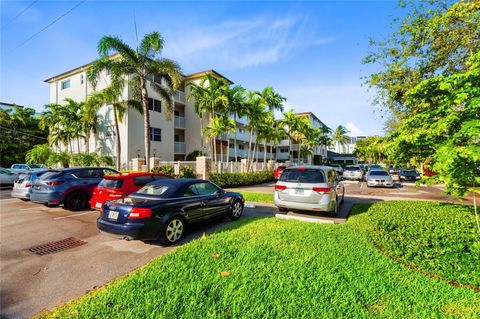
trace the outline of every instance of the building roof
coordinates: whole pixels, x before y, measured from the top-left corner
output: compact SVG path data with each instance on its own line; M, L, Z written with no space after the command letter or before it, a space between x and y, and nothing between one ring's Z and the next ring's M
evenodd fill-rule
M7 107L12 107L16 106L20 108L25 108L24 106L13 103L12 105L12 103L0 102L0 107L2 107L2 108L6 106Z
M70 70L64 72L44 80L47 83L51 83L70 76L78 73L86 71L94 62L94 61L88 63ZM235 83L234 82L212 69L208 69L210 70L206 70L186 75L182 74L185 80L195 79L203 76L210 73L215 75L215 76L223 78L231 84ZM116 53L108 57L115 58L120 54Z
M327 150L327 157L330 158L355 158L357 157L353 154L342 154Z
M208 69L210 70L206 70L194 73L187 75L183 76L185 77L185 80L189 80L199 78L207 74L212 74L215 76L220 77L224 79L230 83L228 84L233 84L234 82L222 75L216 71L212 69Z

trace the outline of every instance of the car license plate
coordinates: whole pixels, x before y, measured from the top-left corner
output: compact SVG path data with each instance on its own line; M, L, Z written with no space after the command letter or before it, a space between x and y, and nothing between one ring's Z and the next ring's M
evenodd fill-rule
M109 219L117 220L119 213L118 211L109 211L108 216Z
M96 208L101 208L102 207L102 203L97 202L95 205Z
M303 195L304 193L304 189L297 189L299 188L295 189L295 195Z

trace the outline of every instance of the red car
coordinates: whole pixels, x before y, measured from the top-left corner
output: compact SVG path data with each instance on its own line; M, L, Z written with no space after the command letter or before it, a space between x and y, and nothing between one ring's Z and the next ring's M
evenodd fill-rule
M145 185L151 182L162 179L174 179L171 176L159 173L139 172L134 173L118 174L104 176L103 180L95 187L90 202L90 206L96 210L100 210L105 202L109 200L119 199L137 191Z
M275 169L274 174L274 178L278 180L282 174L283 172L287 167L288 166L282 165L276 168L278 169Z

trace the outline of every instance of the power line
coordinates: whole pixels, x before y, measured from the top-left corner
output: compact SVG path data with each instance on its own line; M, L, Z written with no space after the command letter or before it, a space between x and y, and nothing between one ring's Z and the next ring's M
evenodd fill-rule
M10 24L24 13L30 8L37 2L40 0L36 0L32 2L25 8L9 21L1 27L4 28Z
M48 140L48 138L43 137L27 133L23 131L18 130L9 128L4 126L0 125L0 129L4 129L9 131L18 132L23 134L29 136L41 139Z
M58 17L43 28L28 38L17 46L11 51L9 52L11 53L24 45L39 34L44 31L63 18L74 10L79 6L87 0L83 0L79 2L65 13Z

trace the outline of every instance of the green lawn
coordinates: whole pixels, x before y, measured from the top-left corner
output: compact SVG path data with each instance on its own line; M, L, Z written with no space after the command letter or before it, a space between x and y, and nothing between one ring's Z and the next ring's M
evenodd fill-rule
M434 279L396 263L378 251L372 243L372 216L392 203L377 203L372 206L362 205L356 207L353 215L346 224L339 225L325 224L313 224L272 218L240 220L227 228L187 244L171 253L156 259L142 268L99 289L50 312L44 313L40 317L79 318L319 318L424 318L445 317L476 318L480 317L480 294L469 288L457 288L441 280Z
M241 193L247 202L256 202L273 203L273 193L265 193L251 192L242 191L238 192Z

